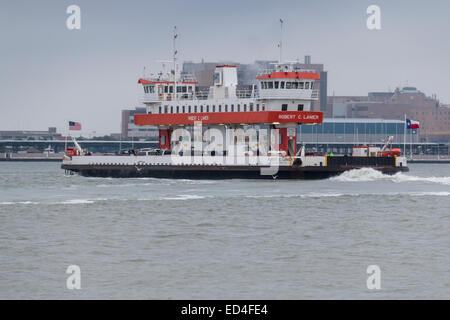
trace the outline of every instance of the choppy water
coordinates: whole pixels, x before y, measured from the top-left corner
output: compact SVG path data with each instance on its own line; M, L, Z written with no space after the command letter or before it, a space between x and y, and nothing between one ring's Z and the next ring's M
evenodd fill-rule
M55 298L60 299L111 298L166 299L265 298L269 299L350 298L450 298L450 165L410 165L411 173L387 176L371 170L353 171L332 179L317 181L254 181L250 180L202 181L158 179L111 179L65 176L57 163L0 163L0 298ZM74 264L81 268L81 290L67 290L65 268ZM366 268L374 263L381 268L381 290L368 290Z

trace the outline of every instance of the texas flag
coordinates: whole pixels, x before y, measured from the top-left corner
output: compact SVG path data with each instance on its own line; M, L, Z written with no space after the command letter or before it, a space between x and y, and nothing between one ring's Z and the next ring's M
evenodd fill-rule
M406 123L407 129L418 129L419 127L419 121L409 120L411 119L406 119Z
M69 130L81 130L81 123L77 122L69 121Z

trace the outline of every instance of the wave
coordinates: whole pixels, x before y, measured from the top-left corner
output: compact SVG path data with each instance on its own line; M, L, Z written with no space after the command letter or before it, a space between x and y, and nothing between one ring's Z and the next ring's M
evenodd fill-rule
M114 199L100 198L97 198L93 199L72 199L54 203L52 204L91 204L97 202L103 201L116 200Z
M347 196L351 194L333 193L310 193L308 194L282 194L262 195L254 195L244 196L247 198L256 198L254 199L263 198L290 198L294 197L305 198L313 198L330 197L334 197Z
M95 202L94 200L84 199L73 199L71 200L66 200L61 202L55 203L58 204L91 204Z
M163 186L174 185L196 185L213 184L217 182L210 180L200 180L180 179L176 179L154 178L132 178L136 183L122 183L112 184L114 183L108 184L99 184L95 187L104 188L113 188L130 187L134 187L139 186L137 187L148 186L158 186L165 185Z
M338 176L328 179L332 181L347 182L359 182L382 181L389 181L397 183L408 182L417 182L436 183L446 185L450 185L450 177L422 177L409 175L402 173L397 173L393 175L388 175L381 172L377 170L370 168L363 168L359 169L355 169L347 171L343 173Z
M3 202L0 202L0 205L7 205L24 204L39 204L39 202L31 201L7 201Z
M174 197L160 197L159 200L191 200L204 199L205 197L206 196L192 195L178 195Z
M450 192L446 192L445 191L441 192L415 192L409 193L410 195L417 196L450 196Z
M412 196L416 197L425 196L423 197L430 196L450 196L450 192L443 191L441 192L403 192L381 193L320 193L298 194L284 194L262 195L255 195L245 196L245 198L256 198L254 199L263 198L294 198L292 197L301 198L312 198L335 197L354 197L365 196L363 197L372 196Z

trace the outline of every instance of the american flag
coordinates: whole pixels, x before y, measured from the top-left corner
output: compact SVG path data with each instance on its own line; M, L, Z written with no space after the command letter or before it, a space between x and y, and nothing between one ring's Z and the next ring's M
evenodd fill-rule
M81 130L81 123L72 121L69 121L69 130Z

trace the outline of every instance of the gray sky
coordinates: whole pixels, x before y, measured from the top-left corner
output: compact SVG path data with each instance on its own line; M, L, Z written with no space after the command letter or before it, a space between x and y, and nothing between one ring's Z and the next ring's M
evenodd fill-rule
M0 130L28 129L46 130L48 126L55 126L64 134L67 120L80 121L86 136L96 131L97 135L120 131L120 110L137 106L142 89L136 82L145 66L154 72L158 65L155 60L170 59L172 28L177 25L180 33L179 50L181 60L206 61L232 60L246 63L259 59L278 59L279 17L284 19L284 59L291 60L310 54L314 63L324 63L329 74L328 95L364 95L371 91L384 91L406 85L415 86L428 95L436 93L443 102L450 103L450 88L448 78L450 74L450 1L381 0L257 1L234 0L220 1L164 1L44 0L38 1L0 0ZM366 8L372 4L380 5L382 30L370 31L366 28ZM67 30L66 25L66 7L74 3L81 7L81 30Z

